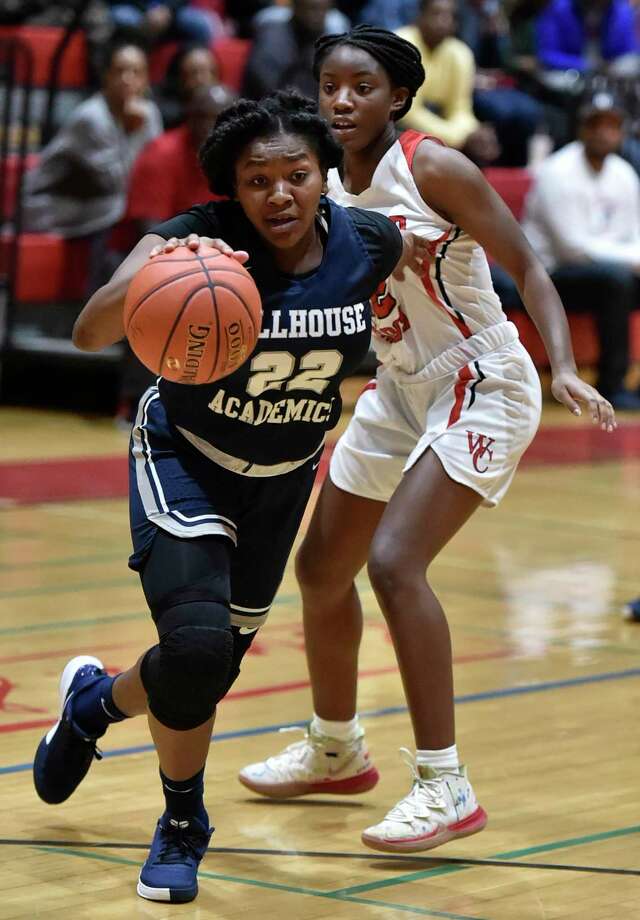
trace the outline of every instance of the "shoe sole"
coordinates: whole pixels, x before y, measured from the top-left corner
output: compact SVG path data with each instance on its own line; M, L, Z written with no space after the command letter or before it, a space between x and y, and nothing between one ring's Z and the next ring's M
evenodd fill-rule
M192 889L186 889L156 888L145 885L139 877L137 885L137 894L141 897L147 900L169 903L186 903L195 899L198 892L197 883Z
M486 812L479 805L475 812L462 821L456 823L433 834L420 838L409 838L393 841L380 838L363 832L361 836L362 842L368 847L379 851L393 853L406 853L419 852L435 848L453 839L470 836L483 830L487 823L488 818Z
M374 788L379 780L379 773L375 767L371 767L364 773L341 780L330 780L313 784L309 783L295 782L279 784L257 784L241 773L237 776L239 780L247 789L269 798L280 799L310 795L324 794L331 795L355 795L364 793Z

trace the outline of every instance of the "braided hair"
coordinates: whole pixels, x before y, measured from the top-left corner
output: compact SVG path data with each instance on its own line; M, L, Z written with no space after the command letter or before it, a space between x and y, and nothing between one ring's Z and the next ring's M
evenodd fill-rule
M342 159L342 148L333 138L326 122L318 116L316 102L294 91L278 91L257 101L242 99L222 111L211 133L200 149L199 160L212 192L230 197L235 195L235 168L237 160L248 144L259 138L266 138L285 133L295 134L304 138L317 155L323 175L331 168L340 166Z
M393 114L394 121L402 118L410 109L417 91L424 81L426 76L421 60L420 51L410 42L386 29L364 24L357 26L347 33L323 36L316 41L313 68L314 75L318 81L323 61L336 48L347 45L360 49L366 52L382 66L394 87L406 87L410 92L405 104L399 111Z

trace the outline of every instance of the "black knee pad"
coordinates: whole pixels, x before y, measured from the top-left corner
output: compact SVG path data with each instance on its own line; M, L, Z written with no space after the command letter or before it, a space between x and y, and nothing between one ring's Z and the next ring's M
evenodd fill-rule
M240 627L232 626L233 644L233 652L231 664L228 675L228 682L223 694L223 698L227 694L240 674L240 667L243 659L257 634L257 631L246 634L240 633Z
M234 647L228 607L213 601L197 600L166 608L156 617L160 638L159 644L150 649L144 657L141 666L141 679L147 693L150 712L164 725L175 730L189 730L202 724L212 716L219 701L224 695L231 681Z

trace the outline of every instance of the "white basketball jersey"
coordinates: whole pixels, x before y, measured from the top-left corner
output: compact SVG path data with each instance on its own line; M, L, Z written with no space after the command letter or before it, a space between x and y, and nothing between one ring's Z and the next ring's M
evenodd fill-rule
M357 196L346 192L336 168L329 171L328 193L338 204L374 210L394 220L399 226L431 241L433 245L428 269L422 278L410 270L405 270L405 280L401 282L392 277L382 285L372 300L375 351L380 361L386 366L411 374L421 370L429 361L486 328L506 321L499 299L493 289L488 263L483 249L459 227L443 219L425 203L416 185L411 168L415 150L426 135L411 130L403 133L379 162L369 187Z

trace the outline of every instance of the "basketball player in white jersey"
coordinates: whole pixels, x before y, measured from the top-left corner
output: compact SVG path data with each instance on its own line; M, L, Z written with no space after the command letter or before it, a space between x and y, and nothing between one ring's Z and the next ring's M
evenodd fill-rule
M431 562L479 505L494 506L502 499L539 422L541 399L538 375L492 288L484 247L511 273L545 343L553 371L552 394L577 416L583 403L602 428L611 432L616 424L611 404L577 376L565 314L551 281L526 242L513 216L466 157L412 130L398 135L395 122L406 113L425 76L416 47L388 31L363 25L346 34L318 40L315 67L320 83L320 107L345 152L343 171L329 173L329 193L338 203L372 209L391 217L399 226L431 241L431 258L422 276L409 272L382 285L373 303L376 351L381 364L377 377L360 397L352 420L338 444L308 532L297 558L297 573L303 596L306 645L315 711L305 738L275 756L242 769L239 780L254 791L271 796L362 792L375 786L379 775L370 760L356 713L357 661L363 618L354 580L364 564L392 636L413 723L417 754L408 756L413 788L379 823L363 832L363 843L382 851L415 852L481 831L487 820L460 762L455 740L451 645L447 620L427 578Z

